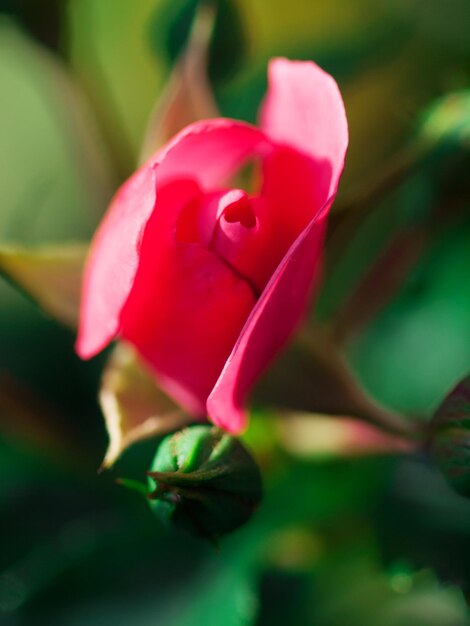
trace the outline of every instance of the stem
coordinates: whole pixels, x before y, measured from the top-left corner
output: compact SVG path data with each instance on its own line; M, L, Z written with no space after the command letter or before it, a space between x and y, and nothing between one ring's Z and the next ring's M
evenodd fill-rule
M385 432L414 441L422 439L423 424L409 419L402 415L386 408L369 396L357 379L335 343L331 339L330 334L323 328L316 331L314 337L309 333L302 333L299 338L301 346L327 371L330 379L336 386L339 392L345 395L354 409L350 412L357 417L378 427Z

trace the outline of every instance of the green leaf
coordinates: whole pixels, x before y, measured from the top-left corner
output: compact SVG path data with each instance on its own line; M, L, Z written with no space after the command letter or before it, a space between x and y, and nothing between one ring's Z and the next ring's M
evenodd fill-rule
M116 346L105 368L99 395L100 403L104 416L109 438L109 444L103 463L103 469L112 466L125 449L137 442L154 436L168 433L181 427L188 422L188 418L181 409L158 387L154 376L140 360L135 351L127 344L121 343Z
M470 496L470 376L467 376L448 394L434 415L431 425L431 452L447 479L454 488L463 495Z
M25 293L36 301L45 312L70 328L76 328L78 320L83 267L88 249L88 244L73 244L69 245L56 245L36 247L28 247L0 245L0 272L20 287Z
M250 626L255 623L258 606L258 567L244 545L240 543L237 550L232 551L221 559L204 568L199 573L199 580L194 580L188 591L184 590L184 596L187 600L181 608L176 619L168 620L168 626L220 626L221 622L225 626ZM174 601L179 602L176 597Z
M468 218L468 169L470 154L468 148L468 95L462 92L440 100L428 110L411 146L419 147L415 160L395 185L392 177L379 196L361 212L338 228L330 240L328 252L341 251L338 261L326 275L325 288L318 304L322 317L330 316L336 308L337 337L347 343L345 351L350 362L367 389L381 402L395 410L424 417L432 413L449 386L466 372L470 357L470 306L469 291L461 288L467 281L470 246L470 222ZM410 154L408 147L401 156Z
M425 139L432 141L450 141L460 143L468 148L468 142L470 139L470 92L464 90L445 95L426 110L423 116L419 134Z
M0 171L0 247L20 248L25 252L33 252L32 245L53 244L88 240L100 218L116 185L116 180L103 139L87 101L65 63L31 39L2 14L0 20L0 117L2 124L0 135L1 166ZM95 376L97 362L82 367L71 347L71 334L36 311L36 307L4 280L0 277L0 319L1 369L6 371L21 384L48 398L50 403L77 417L93 407L93 390L89 379ZM43 3L36 4L34 10L43 17ZM22 5L24 10L33 9L32 3L13 3ZM73 315L66 313L66 322L74 324Z
M187 45L194 20L198 11L208 5L215 10L215 21L213 35L210 42L208 66L210 78L214 81L220 81L235 74L244 60L245 52L247 46L245 29L238 3L233 0L214 0L210 2L203 0L184 0L177 3L167 0L158 6L151 23L150 37L152 46L158 58L162 52L162 43L170 65L174 64Z
M75 72L91 94L102 125L113 147L113 153L122 176L128 175L135 167L146 124L156 97L159 93L167 70L162 59L156 58L146 40L150 20L157 3L153 0L140 0L136 3L125 0L82 0L67 3L65 8L68 28L69 58Z
M54 242L66 239L86 239L92 232L113 191L115 180L101 136L83 96L62 65L47 51L26 37L12 22L0 18L0 82L2 96L0 100L0 119L5 120L0 135L0 152L4 157L0 171L1 204L0 217L0 239L24 243Z
M345 566L341 563L331 570L320 584L323 588L323 593L320 597L320 612L322 619L318 622L323 625L330 624L337 626L410 626L468 626L469 621L463 593L457 586L440 585L435 574L430 569L414 572L407 567L399 566L386 573L379 570L376 563L370 562L361 563L359 558Z
M470 262L470 221L467 214L450 225L437 226L434 237L428 250L409 272L395 296L372 322L349 346L348 355L356 372L369 391L383 403L407 414L431 415L448 388L467 372L470 359L470 291L462 287L468 283L468 269Z

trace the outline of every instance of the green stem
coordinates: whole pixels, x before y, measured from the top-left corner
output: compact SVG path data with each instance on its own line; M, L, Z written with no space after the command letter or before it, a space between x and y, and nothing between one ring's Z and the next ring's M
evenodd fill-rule
M421 441L424 434L424 427L422 423L408 418L383 406L372 398L364 389L355 376L336 344L332 341L328 332L324 328L300 335L299 340L302 347L307 350L310 355L327 370L330 378L337 386L340 391L350 400L355 416L374 425L387 433L413 441Z

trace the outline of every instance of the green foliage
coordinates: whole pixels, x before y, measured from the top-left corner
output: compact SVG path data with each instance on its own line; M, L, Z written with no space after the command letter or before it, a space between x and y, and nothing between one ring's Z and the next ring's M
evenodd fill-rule
M210 78L217 83L233 76L243 63L245 59L245 50L247 45L245 29L237 2L233 0L185 0L176 3L170 0L166 0L158 5L150 24L149 30L151 44L158 58L164 54L170 67L174 64L187 43L190 31L198 8L207 5L213 7L216 14L212 39L209 48L208 70Z
M40 305L46 313L73 329L77 327L83 268L89 244L61 245L36 247L0 246L0 272Z
M285 626L464 626L470 623L465 599L470 591L470 502L453 491L444 478L468 496L467 409L468 382L462 382L435 413L429 448L443 473L420 452L399 455L341 458L345 446L336 446L329 458L294 459L266 406L270 401L318 411L325 392L344 411L351 406L311 360L282 361L280 378L266 377L258 414L246 436L263 473L264 499L246 526L221 539L218 552L197 538L163 529L146 502L145 472L154 461L157 485L197 503L197 519L213 525L221 500L231 513L223 528L251 512L234 508L233 492L248 489L251 504L261 495L258 470L230 437L221 457L212 458L211 428L197 426L176 460L167 440L152 461L162 424L161 393L132 359L120 363L114 351L101 389L111 400L118 452L144 435L154 437L125 450L115 469L97 475L107 442L96 400L101 363L83 364L73 355L73 335L42 316L19 294L2 282L0 297L0 533L0 621L7 626L128 626ZM327 4L305 0L221 0L211 48L210 73L222 113L253 121L266 87L266 61L275 54L314 59L336 75L345 98L352 141L340 197L332 217L319 312L334 339L340 337L354 371L378 400L412 415L428 416L470 365L468 122L468 80L470 76L466 0L421 3L332 0ZM196 0L84 0L62 3L61 23L56 0L0 2L0 11L10 13L63 56L60 62L8 20L0 20L0 154L2 158L0 218L1 266L29 289L38 289L48 312L55 282L44 280L41 271L51 255L31 256L30 244L89 238L118 181L135 167L144 128L188 33L197 4ZM241 459L240 483L226 474L225 453ZM215 500L190 498L207 482L218 487ZM54 275L76 294L77 273ZM330 445L341 422L327 431ZM284 413L283 433L289 428L289 413Z
M1 239L26 243L62 240L67 237L75 240L90 236L112 192L114 181L99 133L89 118L91 114L77 89L60 63L40 47L29 40L11 21L0 18L0 83L2 87L0 106L1 119L9 121L3 127L0 139L0 152L5 155L0 174L2 193L0 220Z
M465 216L449 229L445 238L438 238L416 265L411 268L395 297L380 314L357 338L351 348L351 360L371 391L384 402L400 410L426 416L432 412L445 392L467 369L470 356L470 300L468 291L462 289L470 262L470 222Z
M382 173L382 189L367 181L351 208L359 216L355 219L345 217L330 244L335 261L328 273L319 305L319 315L326 319L339 317L339 333L343 336L350 361L370 392L381 401L397 410L422 416L430 415L448 388L466 372L470 358L470 302L468 290L463 289L470 261L470 223L468 217L469 186L467 173L470 162L468 146L468 91L451 94L431 105L422 115L414 136L397 156L389 172ZM388 187L387 176L393 181Z
M67 32L67 57L94 106L111 148L115 164L121 178L131 173L135 168L145 127L153 105L160 92L167 69L163 59L157 59L152 52L147 35L148 23L155 9L156 0L139 0L132 2L125 0L82 0L69 2L64 6Z
M93 114L66 67L56 58L21 31L15 23L0 14L0 116L3 121L0 136L1 169L0 238L2 246L28 248L33 245L89 239L116 185L116 178L110 165L107 150ZM0 284L0 368L4 374L21 381L18 385L21 390L11 395L30 396L21 388L25 384L34 397L28 400L33 406L42 404L34 396L35 392L51 398L52 412L63 408L72 415L88 414L94 394L93 367L82 369L73 353L71 336L55 323L38 314L37 308L1 279ZM15 400L14 407L6 410L13 423L20 423ZM39 263L35 268L35 279L30 273L29 280L40 290ZM72 293L77 276L67 273L67 289ZM51 283L43 297L50 302L54 297ZM28 265L26 255L22 255L22 270ZM3 255L2 266L13 261ZM6 387L15 387L14 382L7 382ZM47 264L47 254L41 258Z

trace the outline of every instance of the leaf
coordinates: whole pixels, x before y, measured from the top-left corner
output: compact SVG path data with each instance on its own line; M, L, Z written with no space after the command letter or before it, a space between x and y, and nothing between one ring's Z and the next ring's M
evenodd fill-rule
M199 578L194 577L192 586L183 590L185 601L177 615L167 622L169 626L229 626L250 626L255 624L259 601L258 596L258 589L259 585L257 555L251 557L243 544L239 544L236 550L232 550L223 560L219 558L198 572ZM178 602L177 597L173 600Z
M421 124L420 133L424 139L432 142L437 141L449 141L459 143L468 149L470 137L470 91L466 90L461 90L463 91L450 93L441 98L431 105L424 113Z
M470 261L470 220L467 214L450 226L442 225L434 219L434 234L430 244L424 255L408 274L393 299L355 340L349 347L348 356L357 375L371 393L384 404L404 413L424 416L431 415L452 383L462 377L468 369L470 361L470 291L461 286L468 284L468 269Z
M162 96L158 99L148 125L140 157L141 163L148 159L152 154L185 126L197 120L220 116L207 75L207 64L208 48L214 25L215 14L214 9L211 5L202 4L196 13L189 40L186 47L177 61Z
M76 328L78 321L82 275L83 267L88 249L88 244L72 244L29 247L0 245L0 272L19 286L25 293L33 298L45 312L70 328Z
M0 100L0 119L9 121L2 124L0 139L0 152L3 156L0 178L1 197L0 226L1 239L24 243L56 242L68 239L86 239L92 232L116 184L100 132L83 96L63 65L47 51L24 35L14 23L0 18L0 80L2 96Z
M345 554L319 582L322 593L318 594L318 601L323 624L332 624L338 626L407 626L468 626L469 622L464 594L457 586L442 585L433 571L429 569L414 572L409 568L397 563L394 571L380 571L378 564L371 559L365 560L363 550L358 551L348 560Z
M436 412L431 423L431 452L447 479L454 488L463 495L470 496L470 374L460 382L446 397Z
M119 343L114 350L105 369L99 395L99 400L104 416L109 438L109 445L103 463L103 468L108 468L113 465L126 448L139 441L176 430L187 424L189 420L188 416L158 387L154 376L140 361L135 351L127 344Z
M193 25L199 13L209 10L214 13L214 27L207 42L208 48L208 72L211 80L215 83L221 82L231 77L236 73L246 56L247 38L243 12L239 0L182 0L176 3L172 0L163 0L156 8L150 27L150 39L155 55L159 58L164 54L167 58L170 65L174 64L183 51L188 47L192 34Z
M440 100L426 111L414 143L426 149L417 152L418 159L396 188L386 185L386 197L369 205L369 214L359 219L353 216L333 233L328 252L341 251L341 257L327 274L319 309L323 319L336 310L336 337L347 342L347 358L366 388L382 403L398 411L423 417L431 414L450 385L465 373L470 359L469 291L461 288L468 280L470 223L468 214L469 106L468 94L461 92Z
M118 162L122 177L128 175L135 167L145 126L157 94L161 88L167 70L161 59L156 58L146 40L150 20L155 10L156 0L141 0L135 3L124 0L82 0L78 2L69 2L64 6L68 35L68 56L73 68L93 98L93 102L100 116L101 123L112 143L114 159Z

